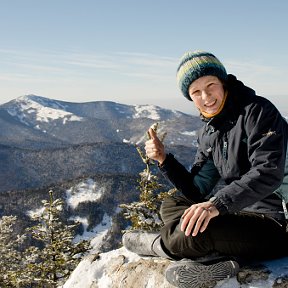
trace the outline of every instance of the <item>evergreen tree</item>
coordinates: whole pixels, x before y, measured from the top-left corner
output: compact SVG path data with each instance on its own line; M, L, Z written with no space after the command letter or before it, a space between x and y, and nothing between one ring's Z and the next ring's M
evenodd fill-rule
M18 248L23 242L23 237L17 236L13 237L13 227L15 224L17 219L16 216L3 216L0 221L0 256L1 254L0 261L0 287L13 287L13 280L15 276L20 270L21 263L22 259L22 256Z
M40 247L31 246L25 249L21 246L24 240L28 235L14 235L13 227L18 219L14 216L3 216L0 222L0 281L0 287L14 287L18 288L39 287L44 287L51 288L63 284L70 274L81 260L81 254L88 250L90 244L86 241L82 241L78 243L73 243L75 227L79 224L67 225L60 220L60 215L63 210L63 202L59 199L53 200L53 191L49 191L50 201L43 200L44 209L43 214L33 217L39 224L26 230L30 233L32 237L40 242Z
M34 250L33 253L37 255L37 260L32 263L31 260L27 267L26 276L27 274L26 280L27 282L31 281L32 287L57 287L58 284L65 281L78 264L80 260L79 254L87 251L89 244L87 241L82 241L78 243L73 243L74 231L77 224L70 225L66 225L61 221L60 216L63 206L63 202L59 199L53 200L53 191L49 191L50 199L49 201L43 200L44 212L40 215L33 217L39 223L34 227L27 229L32 232L32 237L42 243L44 247L41 249Z
M135 230L158 231L163 224L160 214L160 206L163 200L167 197L173 195L176 191L176 189L171 189L165 192L162 191L163 185L159 183L159 177L153 174L152 168L156 165L155 162L148 158L139 146L135 146L142 160L146 165L143 171L139 173L140 178L138 181L139 184L137 188L139 189L140 193L138 202L133 202L129 204L121 204L120 207L124 209L124 218L131 220L131 230ZM152 129L157 133L158 123L152 125ZM166 132L158 138L163 142L166 135ZM150 136L147 132L147 137L151 138Z

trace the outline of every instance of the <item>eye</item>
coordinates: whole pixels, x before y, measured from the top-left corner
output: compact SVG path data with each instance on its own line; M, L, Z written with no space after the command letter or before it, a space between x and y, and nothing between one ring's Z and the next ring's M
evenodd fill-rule
M196 97L201 95L201 94L200 90L194 90L190 92L190 96Z
M212 88L217 84L215 83L209 83L207 87L209 88L213 87Z

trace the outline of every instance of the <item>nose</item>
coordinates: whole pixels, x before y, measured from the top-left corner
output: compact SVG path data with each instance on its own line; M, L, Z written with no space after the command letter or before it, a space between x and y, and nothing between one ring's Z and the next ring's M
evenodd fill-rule
M207 101L208 100L210 95L209 94L207 91L203 90L202 93L202 95L201 96L203 101Z

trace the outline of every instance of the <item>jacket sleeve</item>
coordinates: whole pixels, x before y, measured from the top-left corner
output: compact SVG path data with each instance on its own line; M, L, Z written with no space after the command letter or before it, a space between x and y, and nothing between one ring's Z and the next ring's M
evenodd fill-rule
M196 155L195 162L190 172L180 163L176 160L172 154L168 154L164 162L161 166L160 169L163 175L170 180L173 185L189 199L195 202L200 202L205 201L205 197L210 194L213 189L220 178L220 176L216 168L213 163L213 161L208 159L198 150Z
M271 102L262 100L261 105L254 104L245 118L244 128L248 137L247 149L250 165L250 169L239 179L234 181L216 193L212 201L218 209L221 214L237 212L265 198L273 193L282 183L284 174L285 159L287 144L287 123Z

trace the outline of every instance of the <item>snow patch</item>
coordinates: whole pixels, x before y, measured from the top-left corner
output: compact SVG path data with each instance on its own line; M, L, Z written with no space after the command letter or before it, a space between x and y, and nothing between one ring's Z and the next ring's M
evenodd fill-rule
M82 121L83 118L66 111L64 106L60 104L56 101L49 101L46 99L41 99L41 97L33 96L24 96L16 99L16 105L13 106L13 108L8 108L7 111L11 116L16 117L24 124L28 126L32 124L39 129L39 124L36 124L35 121L43 123L48 123L54 120L62 119L64 125L69 121Z
M25 213L32 219L35 217L42 215L45 209L45 207L43 207L36 209L33 210L29 210Z
M88 219L83 217L75 216L77 217L71 217L70 219L80 223L82 224L84 229L84 233L82 235L78 235L74 238L74 242L77 243L81 241L82 240L87 240L91 241L91 246L93 247L91 251L95 251L97 252L101 246L103 242L104 237L106 236L112 225L112 217L111 217L105 213L102 220L100 224L96 225L94 228L88 231Z
M33 210L28 210L26 213L26 215L30 217L32 220L35 217L39 217L43 215L46 208L45 207L41 207ZM59 211L62 211L63 209L62 205L59 205L55 208Z
M139 261L140 257L134 253L127 251L123 246L122 248L104 253L100 254L101 259L96 261L90 262L92 261L88 257L81 261L73 272L68 280L64 285L63 288L88 288L92 287L92 285L97 283L97 287L106 288L111 288L111 280L109 276L105 272L109 266L112 258L115 258L121 255L124 255L128 262Z
M160 115L159 115L157 107L153 105L136 105L135 108L136 112L133 116L134 119L141 118L148 118L154 120L160 120Z
M88 180L83 181L67 190L66 191L66 198L67 206L68 204L71 208L75 209L80 203L89 201L94 202L95 202L100 199L104 192L105 192L105 188L103 187L98 187L96 182L92 179L86 179Z
M180 134L187 136L193 136L191 137L197 136L197 131L183 131L185 132L180 132Z

